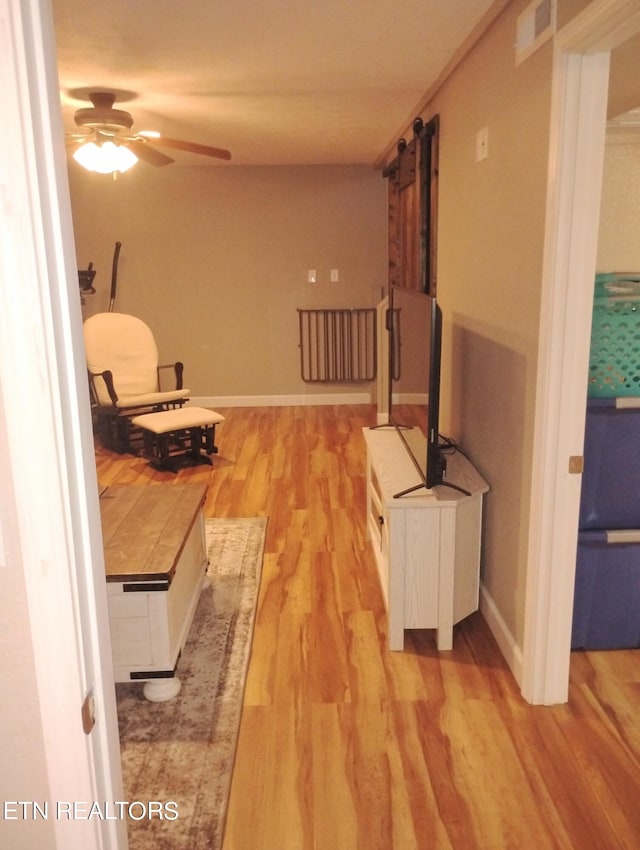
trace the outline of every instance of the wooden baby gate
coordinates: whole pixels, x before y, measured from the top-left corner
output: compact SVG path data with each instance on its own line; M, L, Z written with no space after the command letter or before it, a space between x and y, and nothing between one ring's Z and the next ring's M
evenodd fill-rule
M373 381L376 376L376 311L372 308L351 308L347 309L298 309L299 314L301 373L302 379L306 382L337 383L359 383Z

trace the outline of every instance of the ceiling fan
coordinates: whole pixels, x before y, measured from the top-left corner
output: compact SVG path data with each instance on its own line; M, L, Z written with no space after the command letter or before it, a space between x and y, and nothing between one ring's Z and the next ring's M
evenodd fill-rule
M227 150L167 137L154 132L132 132L133 118L129 112L114 108L116 97L112 92L96 91L88 95L92 106L75 111L74 120L81 132L67 135L67 145L80 147L92 142L97 148L109 144L126 148L135 156L131 158L134 163L136 157L150 165L160 168L176 161L158 149L164 147L226 160L231 160L231 153Z

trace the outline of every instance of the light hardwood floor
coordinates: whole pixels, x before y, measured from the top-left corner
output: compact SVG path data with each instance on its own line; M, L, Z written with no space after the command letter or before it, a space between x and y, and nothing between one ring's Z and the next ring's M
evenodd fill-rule
M262 583L223 850L515 850L553 848L608 850L640 847L640 652L573 653L569 704L550 708L526 705L480 614L474 614L455 628L453 652L437 653L433 631L407 632L405 653L390 653L386 646L386 617L365 529L365 451L361 428L375 423L374 407L220 408L226 419L216 435L220 450L213 463L172 474L153 471L144 460L96 449L99 484L209 481L206 514L224 516L266 515L269 519Z

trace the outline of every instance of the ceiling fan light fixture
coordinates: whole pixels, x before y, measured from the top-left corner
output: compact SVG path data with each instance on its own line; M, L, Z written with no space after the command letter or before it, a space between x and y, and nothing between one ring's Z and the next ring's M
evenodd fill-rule
M74 152L73 156L76 161L87 170L99 173L125 172L137 162L138 158L129 148L122 145L117 145L110 140L99 144L92 142L85 143Z

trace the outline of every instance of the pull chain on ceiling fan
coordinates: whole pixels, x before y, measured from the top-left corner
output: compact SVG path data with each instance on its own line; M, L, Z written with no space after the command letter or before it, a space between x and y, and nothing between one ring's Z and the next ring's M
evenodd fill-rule
M93 106L77 110L74 117L75 122L82 132L68 135L67 146L78 146L73 156L79 163L90 170L108 173L126 170L139 160L158 168L176 161L158 149L164 147L230 161L231 155L228 150L166 137L160 134L148 132L132 132L133 118L129 112L114 107L116 97L113 93L97 91L88 95Z

